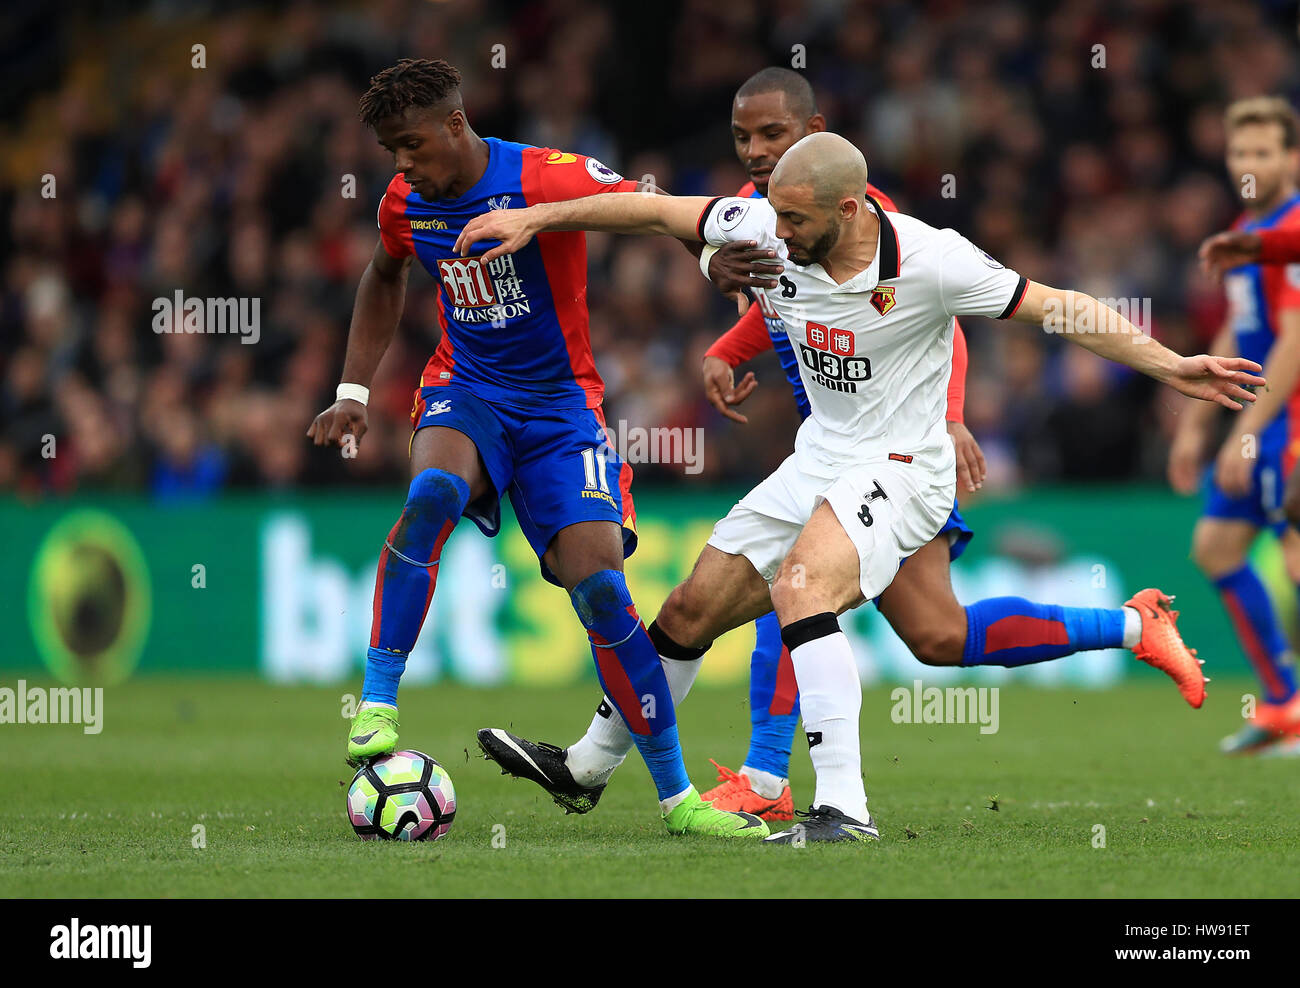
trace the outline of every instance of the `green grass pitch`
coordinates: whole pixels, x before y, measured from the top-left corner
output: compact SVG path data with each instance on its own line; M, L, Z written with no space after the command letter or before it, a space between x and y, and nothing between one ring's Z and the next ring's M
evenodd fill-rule
M476 754L474 729L501 725L536 738L566 743L586 727L597 696L595 689L534 690L439 687L403 691L403 743L434 755L450 769L460 803L451 836L434 844L364 843L354 837L344 815L344 721L338 689L275 687L250 680L144 680L105 691L104 731L89 737L77 726L1 726L5 786L0 811L0 896L108 897L735 896L1295 897L1300 894L1300 872L1290 866L1300 809L1295 760L1225 760L1214 751L1217 738L1241 722L1237 699L1250 685L1217 678L1205 709L1192 712L1167 683L1142 682L1107 692L1002 688L999 733L981 736L974 725L895 725L887 688L865 692L862 721L864 770L883 839L876 845L776 848L741 842L669 837L660 821L649 777L634 752L592 815L566 817L533 785L506 778ZM683 708L681 722L688 767L701 790L714 782L708 756L738 768L748 731L747 697L741 690L699 690ZM812 771L802 736L796 739L792 770L796 807L811 800ZM203 825L206 847L194 848L196 825Z

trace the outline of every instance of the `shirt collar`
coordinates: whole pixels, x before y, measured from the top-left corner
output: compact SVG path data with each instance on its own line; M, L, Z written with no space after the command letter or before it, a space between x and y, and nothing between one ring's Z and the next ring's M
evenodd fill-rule
M900 247L897 233L893 225L888 219L884 209L877 200L867 194L866 200L873 208L879 220L878 242L876 251L868 267L842 284L836 284L820 264L811 265L819 276L832 283L832 292L856 293L873 290L880 282L898 278L900 274Z
M888 219L885 210L874 198L867 196L867 200L873 205L880 222L879 241L875 261L879 261L879 281L892 280L900 277L901 265L900 246L896 230Z
M1289 197L1273 210L1263 216L1249 220L1244 224L1243 229L1250 231L1268 227L1275 223L1290 209L1300 202L1300 192Z

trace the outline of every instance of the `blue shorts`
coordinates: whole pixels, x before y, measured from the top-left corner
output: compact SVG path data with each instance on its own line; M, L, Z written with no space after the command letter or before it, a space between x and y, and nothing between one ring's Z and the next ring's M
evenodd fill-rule
M973 531L965 521L960 512L958 502L954 500L953 507L947 520L939 532L939 536L947 537L949 541L949 554L950 562L954 561L960 557L973 537Z
M946 537L949 543L949 558L951 563L960 557L973 537L974 532L965 521L960 512L958 502L954 499L953 506L948 518L935 538ZM880 598L876 597L872 601L878 608ZM900 564L900 569L908 559L904 558Z
M1214 464L1209 464L1204 473L1202 483L1205 500L1202 517L1229 520L1245 521L1261 529L1266 528L1279 536L1285 531L1287 524L1282 505L1286 476L1283 466L1285 446L1269 444L1260 450L1252 472L1251 490L1243 497L1232 497L1223 492L1214 479Z
M540 561L557 532L571 525L589 521L611 521L622 526L625 559L636 548L635 513L630 490L633 470L621 460L608 437L600 408L526 408L486 402L467 389L452 385L417 389L412 414L413 430L434 426L450 428L465 434L475 445L495 490L466 506L464 513L490 538L500 531L500 499L507 491L522 531ZM553 584L560 585L544 563L540 563L543 577Z

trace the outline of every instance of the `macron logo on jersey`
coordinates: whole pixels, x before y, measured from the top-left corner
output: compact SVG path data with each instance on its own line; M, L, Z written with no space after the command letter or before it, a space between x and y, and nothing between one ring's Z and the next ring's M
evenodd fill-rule
M429 405L425 413L425 417L429 417L443 414L451 410L451 399L445 399L436 401Z

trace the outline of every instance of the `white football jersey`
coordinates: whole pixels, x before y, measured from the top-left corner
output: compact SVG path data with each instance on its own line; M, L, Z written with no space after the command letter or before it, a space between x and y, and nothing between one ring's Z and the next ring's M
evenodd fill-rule
M936 229L908 215L886 212L873 200L868 199L880 219L879 243L870 267L839 285L817 263L803 268L790 261L784 242L776 236L776 213L766 199L724 197L713 200L701 215L697 229L705 242L717 246L735 240L754 240L761 248L774 249L785 266L776 289L757 290L780 316L800 360L800 371L812 412L799 431L795 445L804 469L830 476L844 466L876 458L920 456L932 461L952 454L945 421L955 316L972 315L1009 319L1022 301L1027 283L954 230Z

